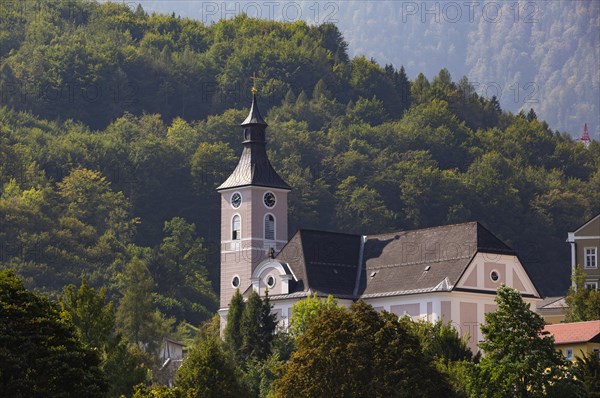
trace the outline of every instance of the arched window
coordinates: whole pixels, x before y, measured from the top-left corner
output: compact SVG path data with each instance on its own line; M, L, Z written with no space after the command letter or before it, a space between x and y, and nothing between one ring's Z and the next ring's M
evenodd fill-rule
M241 219L239 215L235 215L232 220L232 240L240 240L241 238Z
M274 240L275 238L275 220L273 216L274 215L268 214L265 217L265 230L264 232L265 240Z

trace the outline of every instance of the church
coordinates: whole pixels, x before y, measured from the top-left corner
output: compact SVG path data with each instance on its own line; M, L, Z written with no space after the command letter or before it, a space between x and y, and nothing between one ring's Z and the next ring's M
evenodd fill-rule
M360 298L378 310L386 310L400 316L407 315L415 319L450 322L463 335L469 336L469 346L475 353L477 344L482 338L479 326L484 323L484 314L496 309L495 299L496 289L503 283L520 291L525 301L534 304L541 299L539 293L515 252L477 221L422 229L372 235L361 235L313 230L299 230L288 240L288 217L287 196L292 188L280 177L269 162L266 149L266 123L259 111L255 89L249 115L242 123L243 150L237 167L217 189L221 197L221 245L220 314L222 326L226 320L229 303L237 288L246 297L254 290L263 296L267 290L281 328L288 325L292 306L295 302L313 294L324 297L331 295L337 298L339 303L348 306Z

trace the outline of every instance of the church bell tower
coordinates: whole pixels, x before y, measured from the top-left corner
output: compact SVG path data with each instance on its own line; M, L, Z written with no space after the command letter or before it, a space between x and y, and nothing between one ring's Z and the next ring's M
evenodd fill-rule
M287 242L288 214L287 195L291 188L275 171L269 162L266 150L266 139L265 132L268 125L263 119L257 105L256 91L253 87L253 97L249 115L241 124L243 137L243 149L238 165L226 181L217 188L221 196L221 255L220 312L223 316L236 289L243 293L252 286L252 274L259 263L267 257L272 248L277 254Z

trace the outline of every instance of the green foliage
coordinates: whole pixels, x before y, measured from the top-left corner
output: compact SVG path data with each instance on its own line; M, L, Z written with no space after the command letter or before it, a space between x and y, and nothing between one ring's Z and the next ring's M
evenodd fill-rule
M155 284L142 260L134 258L126 267L122 277L122 296L117 311L117 327L132 344L136 344L146 352L155 353L158 349L162 339L169 331L172 321L168 320L157 310L153 310L151 293Z
M426 397L453 396L445 378L436 368L429 358L422 354L418 337L414 335L408 321L400 320L393 314L376 312L372 307L361 301L352 305L348 311L344 307L330 306L324 309L314 322L310 323L306 332L297 339L297 350L283 369L281 377L275 381L275 396L281 397L296 396L318 397L327 396L362 397L366 396L379 397Z
M107 287L107 297L118 302L118 275L134 254L145 260L155 281L154 304L169 316L199 324L217 307L209 282L216 287L218 254L208 243L219 242L218 195L214 190L234 167L240 148L239 122L247 115L249 76L259 70L260 109L267 118L270 158L278 172L295 188L290 194L290 233L298 227L359 232L384 232L478 219L509 243L540 242L533 252L521 254L527 268L544 294L562 294L568 287L566 264L568 253L559 247L565 232L600 211L600 145L595 142L586 149L568 136L551 130L544 122L503 112L496 98L481 98L467 78L455 82L444 68L429 82L423 74L409 82L403 67L382 66L364 57L349 59L346 44L335 25L310 26L302 22L290 23L257 20L241 16L209 25L193 20L132 10L120 4L77 1L53 6L42 2L33 14L11 4L3 8L1 44L10 51L1 54L0 84L9 84L0 113L0 241L6 242L1 264L23 275L28 285L56 295L67 284L77 284L84 275L92 287ZM164 223L177 217L197 226L188 242L202 242L205 257L195 269L183 265L188 251L161 251L162 240L171 235ZM174 281L186 289L172 289Z
M304 334L311 324L320 316L321 312L329 308L334 308L338 306L338 300L332 296L328 296L327 299L321 299L316 294L309 296L302 300L296 302L292 307L292 315L290 319L290 334L296 338Z
M99 368L99 359L96 353L85 346L79 339L72 325L61 317L57 307L48 300L25 289L21 280L9 271L0 271L0 350L0 373L1 377L0 392L2 396L19 397L39 397L43 396L66 397L80 395L84 390L87 397L104 397L107 389L106 382Z
M237 356L239 356L243 341L243 336L241 326L242 318L244 311L245 303L239 289L236 289L236 291L232 297L228 309L226 324L224 331L224 340L230 350Z
M115 316L112 303L106 303L106 292L104 288L97 292L88 285L87 281L83 279L78 289L73 285L66 286L59 300L60 307L64 315L74 326L81 340L87 345L92 348L101 350L107 346L110 334L113 330L115 323Z
M566 303L568 307L565 319L566 322L578 322L585 321L600 320L600 291L598 290L585 288L586 274L578 265L572 278L575 285L569 288L569 292L565 299Z
M414 327L414 332L419 338L424 354L436 360L440 360L445 363L459 361L468 361L473 358L473 354L467 344L466 339L461 337L456 329L449 323L445 324L441 321L433 323L421 320L410 324Z
M596 398L600 397L600 358L597 354L592 352L592 353L583 354L582 356L575 356L574 370L578 379L582 380L584 390L587 395L586 396L590 398Z
M480 327L485 339L478 345L485 353L479 365L473 367L473 381L471 385L471 397L528 397L563 396L568 391L570 396L578 396L580 386L560 352L555 349L553 338L542 334L544 322L541 316L531 311L518 291L504 285L497 290L497 311L485 314L486 323Z
M386 221L392 217L392 213L386 208L385 204L377 191L367 186L359 186L356 176L349 176L340 183L336 195L339 201L336 213L340 218L340 223L344 230L358 233L360 231L369 231L374 232L386 224Z
M115 193L111 190L109 181L98 172L85 169L75 169L70 174L57 184L58 192L66 206L65 217L73 217L81 222L95 227L100 236L112 227L118 228L110 231L118 238L126 242L130 240L134 231L132 222L128 221L128 203L122 192Z
M278 355L274 354L268 357L263 361L251 361L246 364L246 369L244 375L244 387L247 392L247 396L261 398L266 398L270 396L274 393L274 387L273 382L277 379L279 370L286 363Z
M240 322L241 344L239 351L241 358L245 361L254 360L261 361L267 358L270 353L271 344L277 323L275 314L271 314L271 307L268 294L262 300L257 292L253 291L244 305Z
M171 388L164 386L151 386L137 385L132 398L185 398L187 397L183 390L177 387Z
M224 331L224 342L227 352L241 368L242 383L247 396L258 397L265 397L272 392L272 382L277 376L277 370L290 356L294 348L293 342L289 335L284 331L275 334L277 322L275 315L271 313L271 306L268 294L263 298L253 291L246 301L237 289L229 304L227 316L227 321ZM219 339L218 332L213 338Z
M241 380L241 373L230 356L226 353L218 336L204 336L191 350L177 373L176 382L177 386L185 392L185 396L189 398L225 398L229 397L236 398L243 395Z
M183 218L176 217L164 223L164 231L166 235L157 251L149 260L149 270L152 275L156 285L156 292L154 299L161 311L174 316L180 321L185 320L192 323L197 324L210 317L210 310L216 307L217 299L208 276L208 271L205 266L208 255L202 238L196 237L196 229L194 224L187 223Z
M130 394L132 385L147 379L153 360L139 349L155 350L174 317L180 324L177 333L191 341L195 327L217 309L214 287L218 276L219 198L214 189L232 171L241 149L239 124L247 114L249 75L258 70L261 110L268 121L269 156L275 168L291 186L289 233L299 227L368 233L407 229L478 219L521 252L521 259L544 294L562 294L568 285L564 233L600 211L600 144L593 142L587 149L564 133L554 132L531 111L525 116L502 112L497 98L481 98L466 77L455 83L446 68L430 81L422 74L410 82L403 67L382 66L364 57L348 58L347 44L336 26L263 21L241 16L209 25L173 16L147 13L117 3L78 1L3 3L0 21L0 108L0 268L15 269L29 287L56 296L68 284L78 284L85 276L86 286L66 288L63 295L63 312L90 346L103 345L101 366L111 383L109 395ZM293 346L288 335L272 336L268 305L253 300L250 311L230 309L233 329L226 333L229 348L243 349L251 390L265 395L276 361L285 360ZM442 324L421 342L427 352L447 358L462 358L461 345ZM596 300L584 288L573 292L574 319L593 318ZM110 321L105 299L114 301L122 338L107 329ZM453 384L471 371L471 364L447 364ZM454 349L439 352L443 341ZM180 393L157 389L152 394ZM519 242L536 242L524 249Z
M134 386L149 379L152 359L148 354L142 352L137 345L131 345L120 335L115 333L115 316L112 302L106 302L105 289L95 290L88 285L84 278L79 288L72 285L67 286L59 298L59 303L62 311L61 315L72 323L83 344L98 353L101 359L100 367L108 382L108 397L120 397L131 393Z
M153 359L149 354L144 352L136 344L129 344L127 340L120 335L117 335L110 339L103 356L101 367L108 381L108 397L120 398L124 395L129 396L137 385L141 383L149 383L151 378L152 372Z

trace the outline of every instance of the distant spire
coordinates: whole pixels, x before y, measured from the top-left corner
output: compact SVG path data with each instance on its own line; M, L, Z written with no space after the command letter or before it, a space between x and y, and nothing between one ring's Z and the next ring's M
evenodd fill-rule
M580 139L586 148L590 145L591 141L588 131L587 123L585 123L584 126L584 131Z

